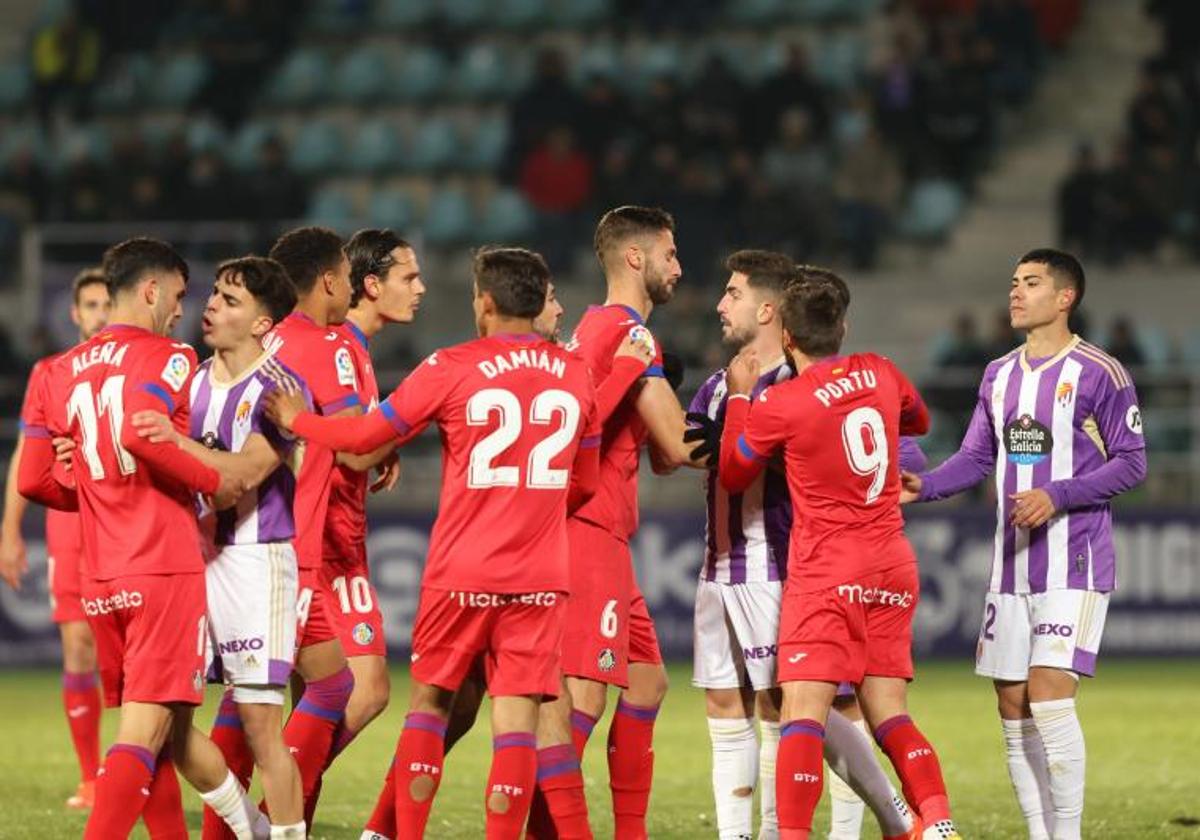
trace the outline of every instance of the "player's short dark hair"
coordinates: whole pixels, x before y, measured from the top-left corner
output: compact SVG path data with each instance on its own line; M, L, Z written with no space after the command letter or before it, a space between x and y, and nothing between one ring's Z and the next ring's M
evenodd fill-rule
M350 306L356 306L364 293L364 285L365 277L371 274L382 277L395 262L391 252L397 248L412 248L411 244L389 229L364 229L356 232L346 244L345 250L350 263L350 279L352 290Z
M842 300L843 306L847 311L851 301L850 289L842 277L832 270L818 266L804 264L796 266L793 283L825 284L834 289Z
M246 289L259 305L264 308L273 322L277 323L287 316L295 307L297 296L295 288L282 266L275 260L254 255L250 255L225 261L218 265L215 275L218 279L225 277Z
M1066 287L1072 288L1076 293L1070 310L1073 314L1082 301L1085 292L1086 282L1084 270L1079 260L1068 252L1051 248L1038 248L1028 252L1018 261L1018 265L1024 263L1036 263L1045 265L1055 284L1058 289Z
M316 226L308 226L291 230L280 236L271 248L269 257L280 264L295 287L297 295L306 295L314 289L318 276L337 268L344 253L344 243L337 233L327 228Z
M796 348L809 357L821 358L833 355L839 351L845 334L845 321L846 308L843 298L835 286L827 282L801 282L793 284L785 291L781 305L783 327L788 331Z
M793 281L795 266L791 258L784 254L767 250L745 249L730 254L725 261L726 270L746 275L748 287L779 295Z
M105 285L107 288L107 280L103 268L99 266L92 266L82 270L77 274L73 280L72 287L73 303L79 305L81 291L85 288L92 285Z
M675 231L675 222L670 213L662 209L630 205L626 205L609 210L601 217L594 235L594 251L603 266L608 253L632 237L657 234L663 231Z
M104 253L101 266L110 297L114 297L121 291L134 288L148 272L178 272L186 283L189 278L189 270L186 262L171 245L163 241L147 237L135 237L109 247Z
M516 318L534 318L542 311L546 303L547 291L551 276L547 263L540 254L523 248L511 247L488 247L476 252L473 265L474 280L479 294L490 293L501 315Z

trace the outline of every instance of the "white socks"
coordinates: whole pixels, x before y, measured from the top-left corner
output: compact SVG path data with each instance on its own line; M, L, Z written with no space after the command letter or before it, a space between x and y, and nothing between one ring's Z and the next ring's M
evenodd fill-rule
M779 836L778 821L776 809L776 763L782 725L778 722L760 720L761 741L759 755L760 828L758 840L776 840Z
M269 824L254 803L250 801L237 779L232 772L228 772L224 781L215 790L200 793L201 799L224 821L239 840L264 840L269 837Z
M865 807L865 803L837 773L831 772L828 777L831 808L831 822L829 840L856 840L860 839ZM870 738L864 720L853 721L854 726L860 730L866 738Z
M1026 821L1030 840L1051 840L1054 814L1050 791L1049 772L1041 737L1033 718L1019 720L1002 720L1009 774L1019 806Z
M1041 739L1049 772L1049 788L1054 810L1052 840L1080 840L1085 781L1086 758L1084 737L1076 712L1074 698L1030 703L1033 719Z
M833 773L841 778L870 806L886 836L903 834L912 828L912 817L898 809L895 803L895 791L880 765L873 742L867 734L865 723L861 728L838 712L832 710L827 718L824 757Z
M306 825L303 820L298 823L291 825L271 825L270 830L270 840L305 840L306 834Z
M753 720L747 719L707 718L712 747L712 781L718 831L720 840L738 840L751 837L753 829L753 793L758 781L758 754L759 746Z

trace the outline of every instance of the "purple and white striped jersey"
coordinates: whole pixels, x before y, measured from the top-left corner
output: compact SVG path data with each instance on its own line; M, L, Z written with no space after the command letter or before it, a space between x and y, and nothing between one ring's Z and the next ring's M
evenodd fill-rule
M785 475L781 469L768 468L743 494L730 494L720 487L716 469L709 470L706 477L707 495L706 555L701 571L701 579L725 583L780 581L786 578L789 536L792 523L792 507ZM727 400L725 373L723 369L710 376L698 391L690 404L689 411L704 414L719 423L723 422ZM754 399L769 386L790 378L792 369L782 359L761 375L753 390Z
M938 468L922 476L921 501L944 499L980 482L994 468L997 497L997 522L990 592L1025 593L1062 589L1077 589L1107 592L1115 589L1115 558L1109 499L1139 484L1145 478L1146 466L1142 421L1133 382L1122 366L1101 349L1075 337L1059 354L1045 359L1027 359L1023 346L989 364L982 379L978 403L959 451ZM1029 489L1045 489L1058 511L1045 525L1030 530L1011 526L1012 494Z
M265 354L232 382L220 382L214 376L211 357L199 366L191 386L190 436L210 448L234 453L240 452L250 434L261 433L275 449L284 455L285 461L256 487L245 493L234 508L216 512L216 546L280 542L292 539L295 533L293 507L296 479L303 447L264 417L264 398L285 378L295 381L311 406L311 397L300 379L269 353Z

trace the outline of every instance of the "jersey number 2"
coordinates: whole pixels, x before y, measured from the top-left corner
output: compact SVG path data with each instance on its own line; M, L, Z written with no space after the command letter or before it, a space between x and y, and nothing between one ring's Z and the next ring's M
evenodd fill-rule
M844 448L850 468L859 476L873 476L866 495L866 504L871 504L879 498L886 480L889 457L886 434L882 415L873 407L860 407L852 411L845 417L842 427L842 435ZM866 441L869 437L871 450L867 450Z
M99 417L106 416L109 422L110 434L120 474L129 475L136 471L136 460L120 443L124 415L123 396L125 376L119 375L106 378L95 398L90 382L80 382L72 389L67 406L69 423L78 420L82 439L82 454L93 480L103 480L106 474L99 452L98 425Z
M524 419L520 401L515 394L505 389L489 388L475 393L466 404L468 425L487 425L493 412L499 413L499 423L496 429L477 443L470 452L468 472L468 487L478 489L504 486L517 487L521 483L520 468L514 465L493 466L493 461L519 439ZM561 489L567 486L568 470L550 468L550 462L565 449L575 437L580 417L580 408L575 396L558 388L539 392L530 405L528 423L550 426L557 414L561 419L561 425L531 449L529 454L525 486L535 489Z

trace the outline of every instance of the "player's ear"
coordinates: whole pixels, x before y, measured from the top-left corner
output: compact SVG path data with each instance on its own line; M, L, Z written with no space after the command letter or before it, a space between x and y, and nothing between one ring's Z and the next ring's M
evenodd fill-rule
M156 305L160 290L157 279L153 277L149 277L142 283L141 290L144 300L148 305L152 307Z
M776 311L775 304L769 300L760 302L756 312L757 321L760 325L764 325L770 323L775 315Z
M634 243L628 246L624 252L624 257L627 264L633 271L640 271L644 263L644 253L638 244Z
M274 322L268 315L259 315L251 325L251 334L255 339L260 340L273 328Z
M369 274L364 277L364 293L366 297L373 301L378 299L381 294L381 282L379 277L374 274Z

